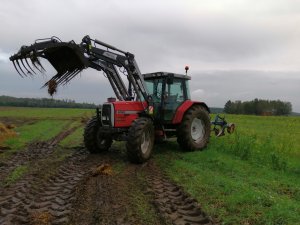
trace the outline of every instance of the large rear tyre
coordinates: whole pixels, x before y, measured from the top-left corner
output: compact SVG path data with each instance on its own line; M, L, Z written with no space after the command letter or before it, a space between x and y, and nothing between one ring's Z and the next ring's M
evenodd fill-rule
M97 117L93 117L87 124L84 131L84 142L85 146L91 154L92 153L97 153L108 150L111 146L113 141L111 137L107 137L103 136L100 131L102 126L100 122L98 121Z
M128 138L126 146L127 150L127 155L130 162L135 163L142 163L148 160L151 156L152 150L153 150L154 140L154 128L152 120L148 118L140 117L133 121L128 133Z
M201 150L205 148L209 142L211 125L209 115L206 109L200 106L196 105L191 107L185 114L183 118L181 123L177 129L177 141L181 149L185 151L190 151Z

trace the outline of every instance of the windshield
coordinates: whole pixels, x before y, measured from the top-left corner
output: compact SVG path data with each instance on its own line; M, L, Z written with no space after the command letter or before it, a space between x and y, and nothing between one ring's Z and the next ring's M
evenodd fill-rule
M155 102L160 102L162 92L162 88L163 80L161 79L152 79L150 80L145 80L146 85L149 92L149 94L152 98L154 103Z

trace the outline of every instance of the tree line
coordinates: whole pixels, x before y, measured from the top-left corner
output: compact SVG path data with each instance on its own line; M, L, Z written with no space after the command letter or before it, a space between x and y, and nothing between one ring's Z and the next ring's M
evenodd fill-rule
M0 106L5 106L26 107L30 107L51 108L94 108L98 107L94 104L86 103L76 103L74 100L66 99L61 100L49 98L19 98L8 96L0 96Z
M257 99L257 98L251 101L244 101L244 102L237 100L239 101L230 101L232 100L227 101L224 107L224 112L230 114L240 114L261 115L287 115L291 114L292 110L292 104L289 102L285 102L278 100L269 100Z

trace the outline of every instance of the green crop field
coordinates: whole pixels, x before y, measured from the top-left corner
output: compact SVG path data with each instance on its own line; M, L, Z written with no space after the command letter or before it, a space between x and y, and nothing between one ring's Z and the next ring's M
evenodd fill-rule
M208 213L217 217L225 224L300 224L300 117L269 117L251 116L231 115L226 118L237 125L236 133L218 138L212 137L209 145L204 151L184 153L180 151L175 141L158 146L156 150L155 160L159 162L163 170L176 182L181 184L192 196L197 198Z
M271 117L228 115L227 120L236 124L236 130L234 134L218 138L212 136L208 146L204 151L184 152L179 149L175 138L155 146L153 159L167 175L200 203L205 212L221 221L221 224L300 224L300 117ZM57 151L64 151L73 146L82 145L82 134L85 120L93 115L94 110L72 109L36 109L26 108L0 107L0 122L14 124L15 135L4 140L2 144L10 148L0 155L0 161L8 160L13 152L22 151L30 142L48 140L56 136L64 129L77 128L74 132L60 142L60 147ZM6 183L13 183L29 170L28 166L24 165L16 168L7 179ZM124 154L125 148L123 144L116 143L113 148L120 148L119 154ZM123 169L127 165L122 160ZM65 155L61 153L61 158Z
M1 140L1 135L6 135L0 133L0 145L8 146L10 150L5 152L0 155L0 158L5 158L17 151L24 150L25 146L35 141L46 141L53 138L64 130L74 127L78 127L75 132L66 138L61 143L62 146L75 146L82 143L83 124L93 115L95 110L85 109L76 109L46 108L4 107L0 107L0 123L9 124L16 127L13 131L18 135L13 135L5 140Z
M1 107L0 105L0 118L2 117L17 118L23 118L44 119L48 118L59 119L74 119L85 116L89 116L96 110L88 109L73 109L51 108L40 108L18 107Z

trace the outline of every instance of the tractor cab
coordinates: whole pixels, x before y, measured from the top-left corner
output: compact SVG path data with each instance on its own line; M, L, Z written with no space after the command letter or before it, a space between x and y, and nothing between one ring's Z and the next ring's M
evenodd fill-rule
M159 121L171 122L176 111L179 106L185 101L191 99L190 94L188 82L191 79L190 76L184 75L165 72L157 72L151 73L143 74L144 79L148 90L150 99L153 103L154 111L153 113L155 118L161 120Z

